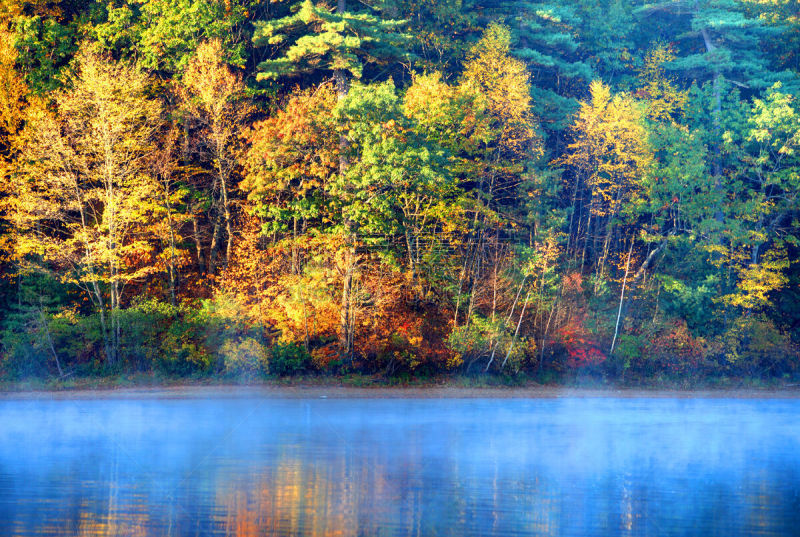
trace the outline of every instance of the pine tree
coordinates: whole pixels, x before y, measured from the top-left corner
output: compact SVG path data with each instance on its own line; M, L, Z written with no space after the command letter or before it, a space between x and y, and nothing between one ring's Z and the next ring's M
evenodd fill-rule
M771 71L760 47L768 37L776 33L775 29L769 28L763 20L748 15L742 2L738 0L670 0L643 6L639 11L642 15L663 18L663 23L674 29L673 39L680 42L677 58L668 65L687 81L708 82L712 84L712 127L709 131L709 142L714 151L711 166L717 191L721 193L723 186L723 157L722 153L723 117L723 97L731 86L756 91L770 86L781 76ZM718 206L716 219L720 224L724 218L722 208Z
M256 46L272 45L284 54L280 57L263 61L258 66L260 72L257 76L259 81L319 71L332 72L339 101L343 100L348 94L350 77L361 79L365 64L385 62L389 58L399 58L407 55L396 45L410 38L398 31L404 21L382 19L372 13L348 11L346 0L339 0L335 11L322 3L315 3L311 0L305 0L296 6L295 14L272 21L257 21L253 39ZM342 353L348 357L352 350L351 325L351 292L356 260L354 223L345 217L344 227L349 245L347 249L342 289L340 344ZM346 157L347 139L341 133L339 171L340 176L344 176L348 166Z
M335 11L323 3L304 0L293 7L295 12L289 16L270 21L256 21L253 39L255 46L272 46L281 56L258 63L257 80L266 80L321 71L333 73L337 91L341 97L347 93L349 76L360 80L366 63L384 63L391 58L402 58L408 56L398 45L409 40L409 36L400 33L399 29L405 21L382 19L373 13L348 11L346 0L339 0Z
M768 26L776 30L775 34L763 45L772 66L778 69L792 70L800 78L800 7L795 0L742 0L749 15L758 18ZM794 80L792 86L794 91L800 90L800 80ZM791 80L784 80L784 85L788 90Z
M526 63L533 76L531 87L534 114L549 128L559 130L566 127L569 116L577 110L578 103L575 97L583 92L586 84L593 78L593 71L586 59L587 53L582 47L577 35L582 19L574 6L545 1L505 2L500 9L507 15L506 20L513 33L514 43L512 54Z
M658 18L664 27L670 28L672 35L670 41L678 41L677 57L668 67L680 73L684 79L701 83L709 81L719 84L724 80L738 87L753 90L765 89L778 80L780 74L772 71L762 51L762 47L769 38L778 34L777 30L768 26L764 20L750 14L746 10L746 5L740 0L670 0L645 5L637 11L644 16Z

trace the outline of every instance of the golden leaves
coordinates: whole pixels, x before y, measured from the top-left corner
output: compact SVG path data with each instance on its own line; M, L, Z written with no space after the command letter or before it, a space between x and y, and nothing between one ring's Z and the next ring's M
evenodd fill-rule
M593 193L592 214L603 216L613 216L618 214L625 200L629 198L638 187L639 181L645 176L651 165L653 156L648 144L642 105L627 94L612 95L608 86L599 81L593 81L590 86L591 101L582 103L572 128L575 138L563 156L556 160L553 164L570 166L585 178Z

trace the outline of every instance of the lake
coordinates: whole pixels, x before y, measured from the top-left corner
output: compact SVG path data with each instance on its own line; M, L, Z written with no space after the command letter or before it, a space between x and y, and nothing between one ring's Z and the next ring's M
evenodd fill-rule
M599 536L638 535L713 536L800 535L800 399L590 398L586 397L531 399L327 399L315 394L305 399L283 399L249 393L243 397L175 398L156 397L17 400L0 400L0 536L206 536Z

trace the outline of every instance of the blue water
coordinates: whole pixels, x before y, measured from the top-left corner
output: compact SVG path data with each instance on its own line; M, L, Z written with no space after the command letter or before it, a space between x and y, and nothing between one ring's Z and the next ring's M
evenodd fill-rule
M273 399L250 396L191 399L0 400L0 536L47 535L114 536L187 536L210 535L263 536L372 536L605 535L703 536L800 535L800 400L652 399L587 398L523 400Z

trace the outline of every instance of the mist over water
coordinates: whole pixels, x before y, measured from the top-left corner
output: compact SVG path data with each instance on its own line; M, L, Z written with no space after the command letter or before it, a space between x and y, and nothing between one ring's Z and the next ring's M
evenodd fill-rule
M330 536L641 535L800 535L800 400L650 399L346 399L273 399L250 396L241 398L0 401L0 535L163 536L230 535Z

